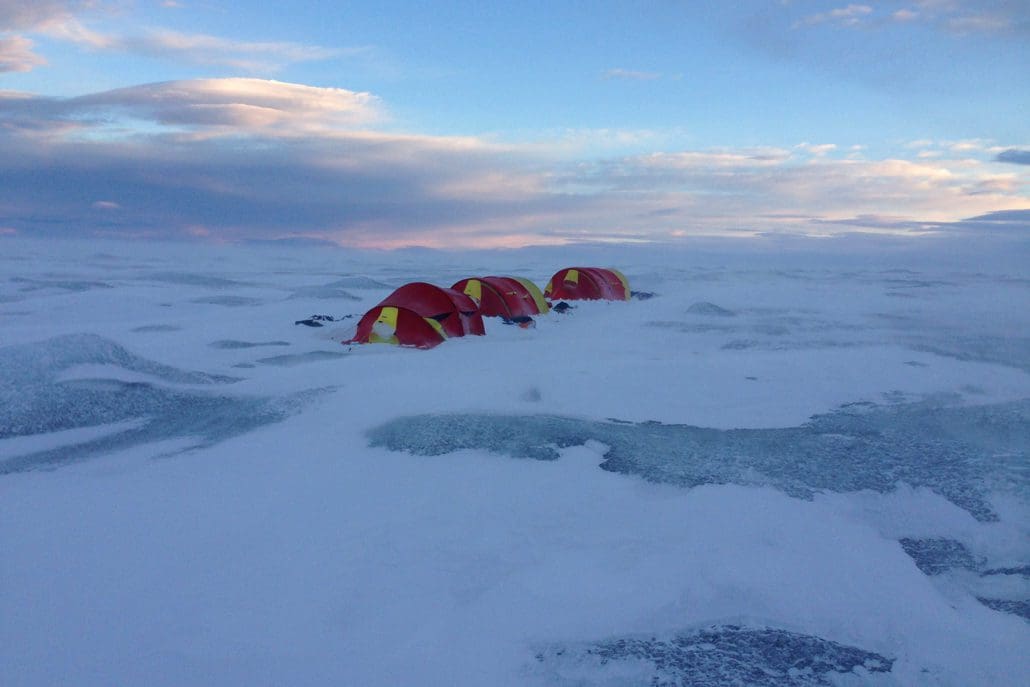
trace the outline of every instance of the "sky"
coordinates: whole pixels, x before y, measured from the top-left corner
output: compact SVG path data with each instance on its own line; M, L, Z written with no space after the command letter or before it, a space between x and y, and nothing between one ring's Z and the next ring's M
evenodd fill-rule
M564 2L268 2L206 0L0 0L0 236L245 241L326 241L353 247L491 248L590 241L673 242L700 236L838 235L859 232L919 237L956 234L1030 236L1030 0L917 0L861 3L785 0L714 3L679 0Z

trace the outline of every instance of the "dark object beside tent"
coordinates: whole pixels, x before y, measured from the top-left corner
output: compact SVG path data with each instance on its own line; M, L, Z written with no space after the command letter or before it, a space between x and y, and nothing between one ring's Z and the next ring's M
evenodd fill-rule
M630 300L631 294L627 278L614 268L572 267L559 270L552 277L545 290L546 297L553 300Z

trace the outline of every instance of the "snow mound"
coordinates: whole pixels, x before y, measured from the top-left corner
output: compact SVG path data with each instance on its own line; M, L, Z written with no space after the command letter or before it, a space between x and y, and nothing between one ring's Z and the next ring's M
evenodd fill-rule
M83 292L95 289L110 289L114 287L107 282L92 280L58 279L37 279L18 277L10 278L10 282L19 285L18 290L22 292L31 292L45 290L54 290L70 292Z
M731 317L736 316L736 313L709 302L697 302L686 308L688 314L708 316Z
M338 300L359 301L361 298L351 293L338 282L334 282L324 285L307 286L294 289L288 299L307 299ZM379 288L377 287L363 287L366 288Z
M250 342L241 340L229 339L223 339L208 343L209 346L217 349L230 350L247 349L257 347L274 347L291 346L290 342L277 340L258 342Z
M953 358L964 361L974 361L1001 364L1030 372L1030 337L1003 337L980 335L974 336L953 336L945 338L927 338L914 340L909 344L915 350Z
M154 325L145 325L132 328L129 332L136 333L166 333L170 332L181 331L182 327L175 325L156 324Z
M143 277L144 280L178 285L217 288L230 288L247 285L241 282L212 275L183 272L170 272L157 272L148 274Z
M327 284L326 287L364 290L391 289L391 286L383 282L364 276L347 276Z
M228 307L240 307L261 305L262 301L259 299L243 296L207 296L190 300L190 303L218 305Z
M178 384L221 384L235 382L238 378L183 370L146 359L132 353L112 340L93 334L82 333L59 336L36 343L8 346L0 349L0 398L10 402L14 396L31 390L32 385L42 382L53 382L64 372L76 366L85 365L110 365L157 378L166 382Z
M304 353L294 354L287 354L262 358L255 361L261 364L285 367L289 367L302 364L337 359L349 355L345 352L319 350L315 350Z

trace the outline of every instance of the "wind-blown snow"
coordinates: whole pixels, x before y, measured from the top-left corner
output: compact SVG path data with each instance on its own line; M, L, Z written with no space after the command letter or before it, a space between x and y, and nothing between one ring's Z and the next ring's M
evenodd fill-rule
M302 248L47 244L4 238L0 255L0 682L6 685L726 685L1016 685L1030 673L1030 447L1030 257L1024 244L921 242L917 248L858 242L801 247L703 246L695 250L581 246L491 253L360 253ZM624 303L577 303L567 315L548 314L529 330L487 321L488 336L451 340L430 351L340 344L360 314L406 280L448 284L475 274L518 274L540 283L567 264L616 265L651 299ZM318 329L293 324L314 314L333 315Z

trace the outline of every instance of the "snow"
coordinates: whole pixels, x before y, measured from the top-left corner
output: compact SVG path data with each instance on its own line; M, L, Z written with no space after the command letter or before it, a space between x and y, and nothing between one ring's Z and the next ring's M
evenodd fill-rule
M723 684L1015 685L1029 675L1030 449L1030 260L1022 244L932 242L795 245L715 244L673 249L582 246L475 253L367 252L302 248L4 241L0 253L0 672L4 686L146 684L562 685ZM487 336L450 340L428 352L382 345L343 346L354 317L312 328L293 324L314 314L360 315L399 284L420 279L447 286L467 275L518 274L542 284L567 264L615 265L652 300L578 304L570 313L545 315L529 330L487 321Z

